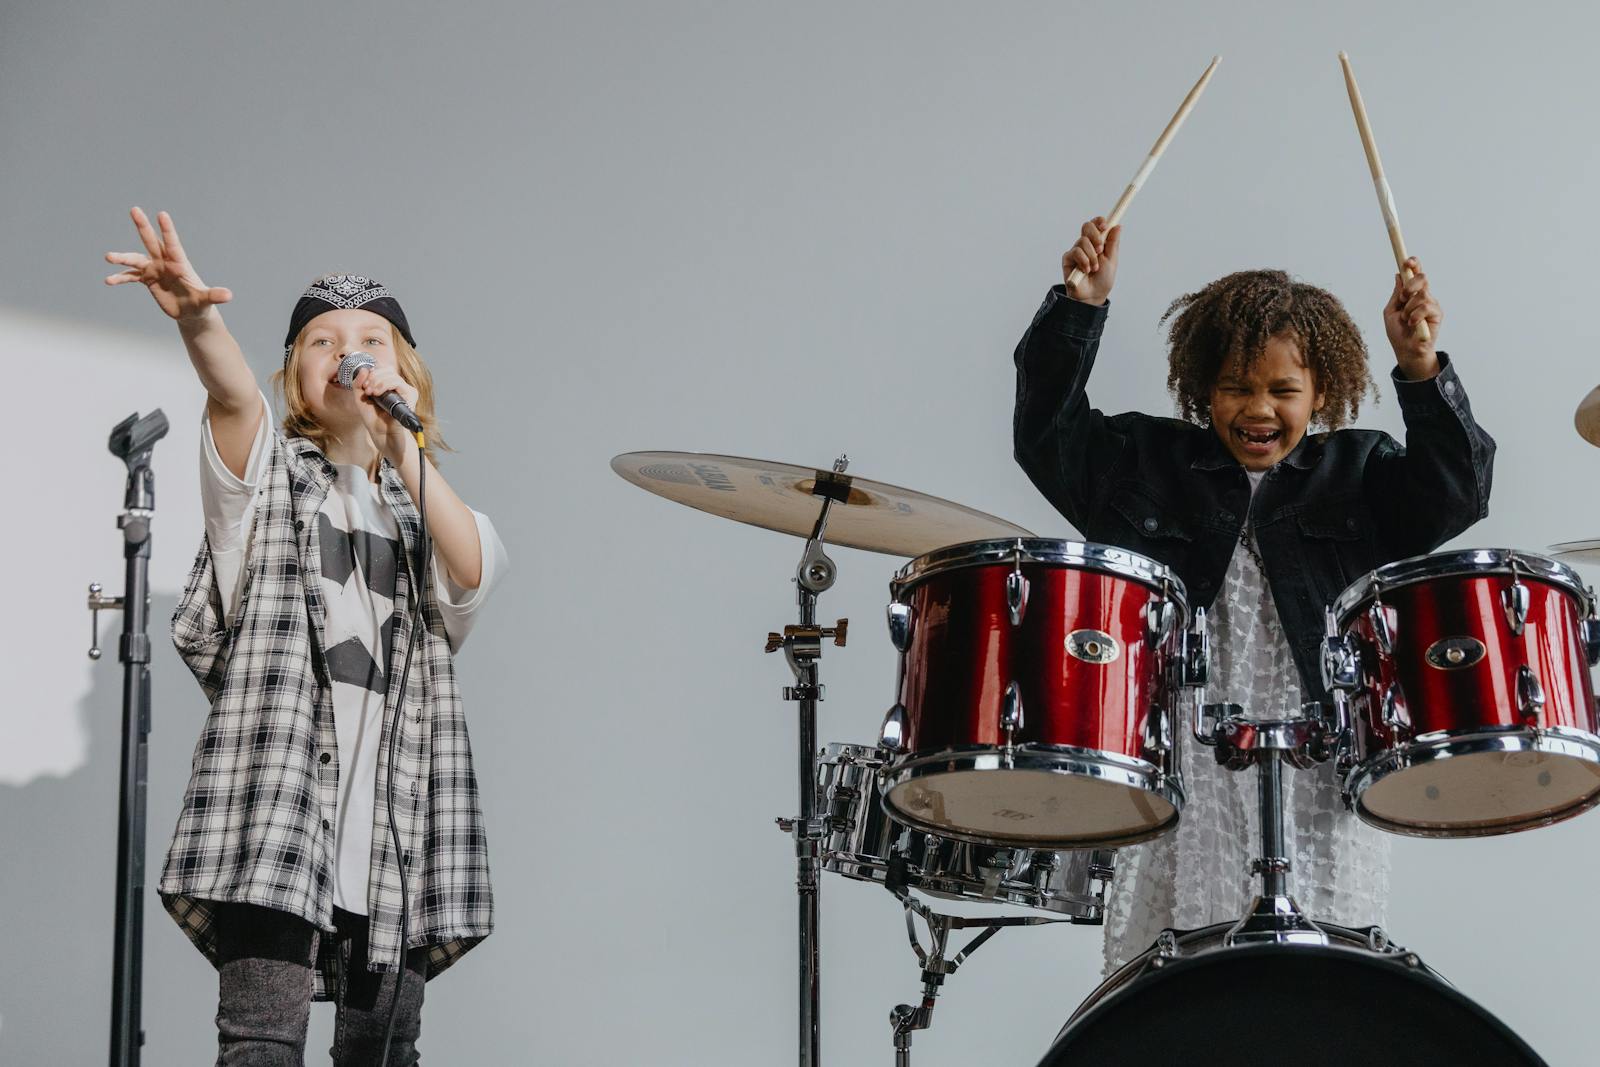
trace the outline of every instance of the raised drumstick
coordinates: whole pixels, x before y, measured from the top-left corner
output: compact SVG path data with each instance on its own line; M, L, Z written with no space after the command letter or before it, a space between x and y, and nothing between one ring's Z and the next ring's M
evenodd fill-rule
M1338 56L1341 63L1350 101L1394 254L1397 267L1405 280L1412 278L1412 272L1405 264L1407 254L1391 191L1386 179L1360 91L1355 79L1347 54L1341 51ZM1430 340L1431 336L1427 321L1417 323L1414 335L1418 340Z
M1107 217L1105 229L1109 229L1119 223L1126 209L1163 154L1168 144L1181 126L1204 90L1220 61L1220 56L1216 56L1189 92ZM1083 277L1081 270L1074 268L1065 282L1070 292Z

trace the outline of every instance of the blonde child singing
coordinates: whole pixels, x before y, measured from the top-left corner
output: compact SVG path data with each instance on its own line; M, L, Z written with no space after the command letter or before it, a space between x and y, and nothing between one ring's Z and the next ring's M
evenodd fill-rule
M155 228L137 207L131 215L145 252L106 254L121 270L107 285L142 284L176 325L207 396L200 464L205 537L172 623L174 640L211 702L158 891L172 916L219 971L219 1065L301 1065L312 999L337 1002L332 1061L340 1067L381 1063L415 1064L424 983L492 931L492 898L478 794L453 658L506 565L504 549L488 519L464 505L415 440L375 400L392 391L408 402L436 446L432 384L401 306L389 290L366 275L330 275L315 280L292 309L278 384L283 404L282 427L273 425L264 396L218 309L232 293L201 282L165 212ZM342 359L362 353L373 362L347 389L338 378ZM433 551L421 558L420 488Z

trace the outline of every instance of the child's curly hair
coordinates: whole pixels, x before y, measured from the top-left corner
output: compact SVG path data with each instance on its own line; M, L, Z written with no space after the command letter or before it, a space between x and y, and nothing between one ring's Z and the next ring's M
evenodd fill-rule
M1341 302L1328 291L1293 279L1282 270L1253 270L1231 273L1173 301L1160 320L1164 325L1170 318L1168 386L1185 420L1209 426L1211 393L1220 373L1236 358L1241 371L1248 371L1260 356L1269 338L1285 334L1297 343L1317 389L1325 393L1325 405L1312 422L1332 431L1355 419L1362 399L1375 388L1367 363L1367 346Z

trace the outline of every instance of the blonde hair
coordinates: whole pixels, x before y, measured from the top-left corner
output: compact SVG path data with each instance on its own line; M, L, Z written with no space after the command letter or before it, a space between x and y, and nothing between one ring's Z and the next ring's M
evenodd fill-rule
M284 412L282 428L285 437L302 437L311 441L325 453L335 437L318 422L306 403L300 389L298 367L304 330L296 338L284 368L273 373L271 380ZM390 331L398 371L401 377L418 391L416 413L423 426L427 445L425 453L432 462L438 463L437 451L453 451L440 435L434 411L433 383L430 371L412 346L391 322Z

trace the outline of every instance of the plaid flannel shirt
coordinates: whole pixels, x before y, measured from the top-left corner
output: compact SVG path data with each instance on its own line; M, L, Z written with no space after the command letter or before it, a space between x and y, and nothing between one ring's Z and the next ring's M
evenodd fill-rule
M218 902L250 903L297 915L325 931L333 930L333 825L340 765L335 737L330 679L322 653L323 611L316 519L335 476L334 467L310 441L275 434L259 493L238 611L227 628L208 543L203 542L173 618L173 642L213 704L194 752L191 776L158 890L167 908L194 944L215 963L214 906ZM430 582L423 590L423 618L401 716L397 683L387 692L378 766L369 895L369 967L394 972L400 960L400 870L404 868L410 903L408 948L427 946L432 978L492 931L492 898L477 784L448 640ZM396 579L397 624L388 677L398 679L413 626L411 602L417 583L418 513L398 473L384 462L380 486L400 528L407 563ZM404 864L395 862L384 796L390 774ZM332 975L318 971L315 996L325 1000L333 990ZM390 734L399 725L396 767L389 766Z

